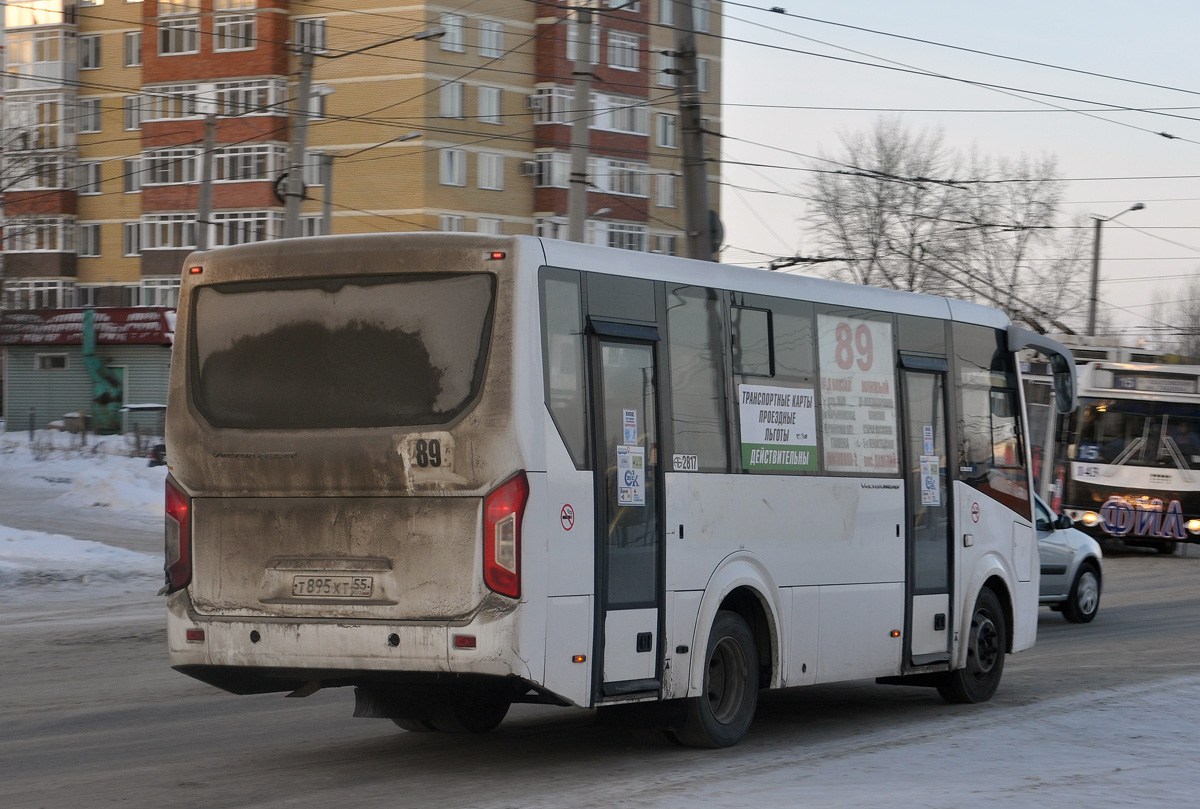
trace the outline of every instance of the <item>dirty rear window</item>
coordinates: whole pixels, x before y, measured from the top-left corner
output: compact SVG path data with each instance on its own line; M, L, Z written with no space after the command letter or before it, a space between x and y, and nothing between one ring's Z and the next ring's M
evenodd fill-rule
M195 325L192 352L194 403L209 423L216 427L255 429L311 429L403 426L446 423L461 413L474 398L482 381L491 327L495 280L487 274L423 275L355 277L227 284L199 288L195 300Z

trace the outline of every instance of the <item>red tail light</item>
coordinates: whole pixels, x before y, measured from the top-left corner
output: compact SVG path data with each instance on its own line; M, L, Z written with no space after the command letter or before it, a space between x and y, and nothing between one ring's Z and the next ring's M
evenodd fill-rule
M187 586L191 579L190 518L190 499L172 484L168 478L166 486L165 547L165 566L167 593L174 592Z
M529 491L525 473L521 472L500 486L485 498L484 555L484 581L493 592L513 598L520 598L520 563L521 525Z

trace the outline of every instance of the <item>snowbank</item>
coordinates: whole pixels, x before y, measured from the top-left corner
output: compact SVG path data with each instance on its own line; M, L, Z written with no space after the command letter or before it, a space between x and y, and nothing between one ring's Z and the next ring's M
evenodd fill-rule
M77 539L61 535L15 529L0 525L0 589L9 596L26 589L65 584L85 585L102 587L114 583L135 583L149 586L162 577L162 561L161 557L118 548L98 542Z

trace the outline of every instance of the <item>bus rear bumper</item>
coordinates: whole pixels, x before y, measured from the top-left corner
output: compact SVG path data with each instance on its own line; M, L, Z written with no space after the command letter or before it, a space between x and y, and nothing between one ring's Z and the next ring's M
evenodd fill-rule
M327 621L274 618L203 616L191 611L186 595L179 593L171 597L167 621L170 662L174 669L233 693L259 693L382 682L454 680L467 675L532 680L531 672L514 650L512 616L480 618L466 624Z

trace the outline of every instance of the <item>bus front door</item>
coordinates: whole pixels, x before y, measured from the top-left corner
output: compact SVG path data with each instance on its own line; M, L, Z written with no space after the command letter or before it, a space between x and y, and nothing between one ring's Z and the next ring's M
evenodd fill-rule
M594 680L598 698L657 690L660 682L661 528L658 473L658 441L655 343L597 336L592 341L592 361L595 399L593 432L596 458L597 605Z
M902 356L905 415L905 466L908 478L906 547L908 588L908 666L919 666L949 660L951 631L955 618L951 613L951 567L952 559L948 461L945 380L945 361L922 357L908 358Z

